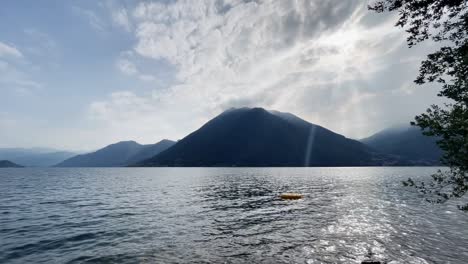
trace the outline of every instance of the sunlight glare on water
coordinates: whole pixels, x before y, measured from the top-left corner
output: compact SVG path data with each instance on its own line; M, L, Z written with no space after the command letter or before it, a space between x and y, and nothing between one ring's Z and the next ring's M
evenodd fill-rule
M438 168L126 168L104 169L4 169L0 170L0 263L136 263L221 263L359 263L368 257L388 263L467 263L468 215L456 209L456 201L441 205L430 205L413 190L402 187L401 180L411 177L427 177ZM296 192L305 195L302 200L281 200L278 195L285 192Z

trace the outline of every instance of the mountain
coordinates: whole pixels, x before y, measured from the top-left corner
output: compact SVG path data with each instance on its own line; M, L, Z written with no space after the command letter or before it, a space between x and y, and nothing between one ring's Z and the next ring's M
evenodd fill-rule
M176 142L169 140L165 139L155 144L147 145L143 145L143 148L137 153L130 158L124 163L127 165L137 163L150 158L169 148L175 144Z
M65 151L61 151L53 149L37 148L32 148L28 149L24 148L0 148L0 160L7 160L30 167L45 167L52 166L77 154Z
M312 124L291 114L274 111L268 111L262 108L241 108L227 110L207 123L202 127L176 143L175 145L152 158L139 163L134 166L284 166L356 166L381 165L386 162L385 157L381 156L365 145L358 141L350 139L317 125Z
M436 138L423 135L420 129L416 127L411 127L406 126L402 127L395 127L383 130L367 138L361 140L363 143L380 152L397 155L407 160L414 165L439 165L443 153L436 143Z
M147 145L141 145L134 141L124 141L113 144L91 153L74 156L56 165L56 167L115 167L126 166L132 163L138 162L153 156L175 144L175 142L168 140L163 140L155 144Z
M24 166L22 166L7 160L0 160L0 168L20 168Z

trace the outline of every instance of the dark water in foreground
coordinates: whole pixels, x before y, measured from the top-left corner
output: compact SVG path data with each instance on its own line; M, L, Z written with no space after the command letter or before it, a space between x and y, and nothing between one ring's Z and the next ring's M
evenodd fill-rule
M0 263L359 263L371 251L375 258L392 263L468 263L468 214L457 210L454 203L442 205L430 205L410 189L402 187L400 181L409 177L428 176L435 168L255 168L185 168L55 169L0 169ZM305 199L298 201L281 201L277 195L286 190L305 193Z

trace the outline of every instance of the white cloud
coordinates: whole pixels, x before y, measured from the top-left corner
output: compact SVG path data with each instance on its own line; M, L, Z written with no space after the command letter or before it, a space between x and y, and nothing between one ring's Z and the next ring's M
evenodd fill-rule
M149 100L147 94L125 94L125 104L114 95L92 106L95 115L112 124L116 120L144 130L149 124L178 121L172 128L162 129L169 134L187 134L224 109L231 106L258 106L291 112L348 136L359 137L365 136L383 123L374 122L382 117L381 113L392 114L388 109L375 103L389 90L399 86L415 75L412 71L406 71L396 78L385 73L396 71L401 63L416 63L423 52L413 48L410 62L405 45L405 35L398 29L393 27L394 17L378 18L367 10L365 2L354 0L311 1L307 0L289 1L214 1L206 0L200 1L180 0L167 3L153 2L141 2L129 15L134 23L136 42L131 53L159 63L168 63L176 68L175 83L163 90L156 90ZM126 74L145 79L139 70L134 57L125 57L126 61L118 60L118 68ZM140 116L159 116L158 122L151 122ZM412 116L414 109L406 108L407 117ZM388 101L400 99L388 97ZM370 107L374 111L365 111Z
M23 56L23 54L15 47L11 45L6 44L2 42L0 42L0 57L7 57L22 58Z
M122 8L118 8L120 9L113 10L112 13L112 19L114 23L118 26L122 27L125 30L129 32L130 32L132 28L132 24L131 23L126 9Z

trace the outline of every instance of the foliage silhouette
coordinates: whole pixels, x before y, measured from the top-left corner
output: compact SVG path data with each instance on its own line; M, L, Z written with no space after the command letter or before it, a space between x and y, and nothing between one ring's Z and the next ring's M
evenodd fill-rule
M420 127L426 135L439 137L438 144L444 152L442 163L450 167L450 171L438 171L430 184L418 183L410 179L403 184L415 187L426 194L435 196L427 198L432 202L441 203L453 198L463 197L468 191L468 56L468 1L464 0L382 0L369 5L369 9L379 13L386 12L398 12L399 16L396 26L404 28L409 35L407 41L410 48L421 42L429 40L439 43L442 47L437 51L428 55L426 60L422 61L415 83L421 85L428 83L440 83L443 87L437 96L446 97L450 102L442 106L432 105L423 114L416 116L412 124ZM468 205L458 207L463 210L468 210Z

